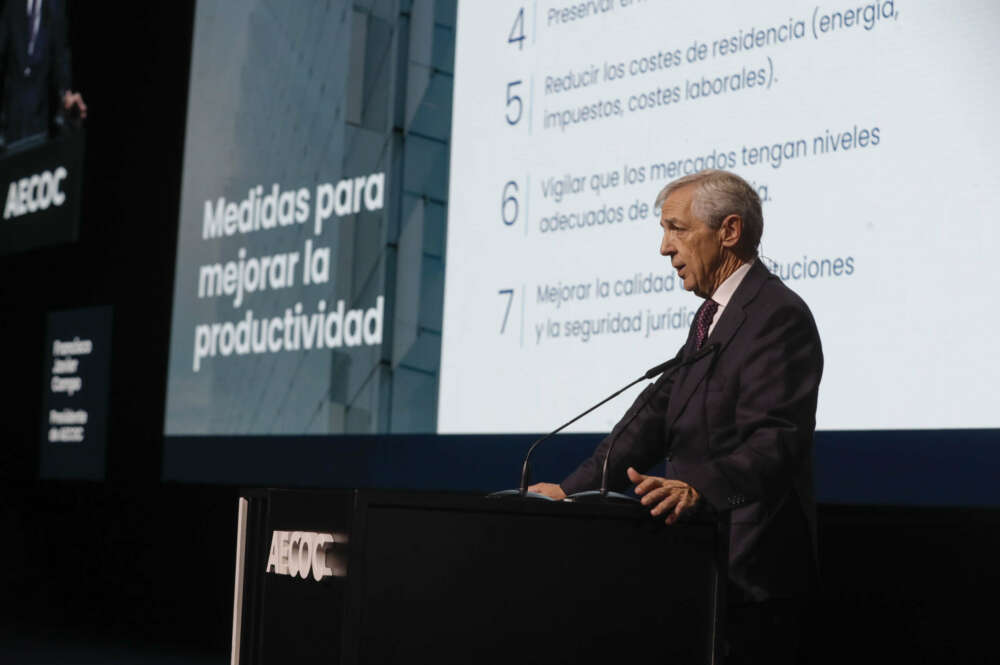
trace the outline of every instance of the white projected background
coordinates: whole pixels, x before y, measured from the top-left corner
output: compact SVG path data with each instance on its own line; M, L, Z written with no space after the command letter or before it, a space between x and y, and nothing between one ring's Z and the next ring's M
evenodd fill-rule
M465 2L458 11L444 318L438 423L439 432L531 432L549 430L679 350L700 299L680 289L668 260L658 254L660 233L652 200L667 181L706 166L723 166L752 182L764 200L765 231L760 253L814 311L826 359L818 416L819 429L998 428L995 388L1000 381L997 299L1000 192L998 94L1000 4L993 2L831 2L817 6L796 2ZM638 392L638 388L576 424L574 431L607 431Z

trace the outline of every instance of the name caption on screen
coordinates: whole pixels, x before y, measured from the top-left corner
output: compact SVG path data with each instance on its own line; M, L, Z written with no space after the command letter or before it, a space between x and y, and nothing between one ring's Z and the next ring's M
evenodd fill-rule
M93 340L75 338L67 341L57 339L53 341L52 348L53 364L51 370L50 390L54 394L65 393L69 398L81 391L83 387L82 377L76 375L80 368L80 359L76 356L85 356L93 353ZM47 436L49 442L80 443L84 441L85 429L88 419L88 413L82 409L65 408L61 410L49 409L49 428Z
M49 410L49 423L48 438L48 442L79 443L84 441L85 433L85 426L88 422L89 416L86 410L65 408L60 411L54 410Z
M78 370L79 360L72 356L88 355L93 352L93 341L75 337L70 341L54 340L52 346L53 364L50 388L53 393L66 393L69 397L82 390L82 378L78 376L65 376L69 374L75 374Z

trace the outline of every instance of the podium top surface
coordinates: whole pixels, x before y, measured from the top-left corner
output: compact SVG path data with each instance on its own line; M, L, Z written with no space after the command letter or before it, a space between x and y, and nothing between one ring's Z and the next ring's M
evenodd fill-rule
M663 524L662 519L651 516L647 508L638 503L587 501L555 501L517 496L492 496L475 493L400 490L363 488L351 489L310 489L306 490L267 488L247 488L240 491L244 497L263 496L327 501L355 511L372 506L491 513L598 518L649 521ZM716 526L716 516L706 512L700 512L679 522L677 526Z

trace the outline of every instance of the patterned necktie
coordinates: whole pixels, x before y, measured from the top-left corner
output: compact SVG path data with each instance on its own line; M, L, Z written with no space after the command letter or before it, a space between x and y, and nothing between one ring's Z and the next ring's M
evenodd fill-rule
M695 351L700 350L708 334L712 321L719 306L715 301L707 298L701 306L696 314L695 323Z

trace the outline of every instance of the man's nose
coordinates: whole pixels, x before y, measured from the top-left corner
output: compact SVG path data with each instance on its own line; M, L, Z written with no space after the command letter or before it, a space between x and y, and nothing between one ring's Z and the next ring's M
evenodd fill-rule
M667 256L672 257L677 251L673 244L669 233L665 233L661 242L660 252L662 256Z

